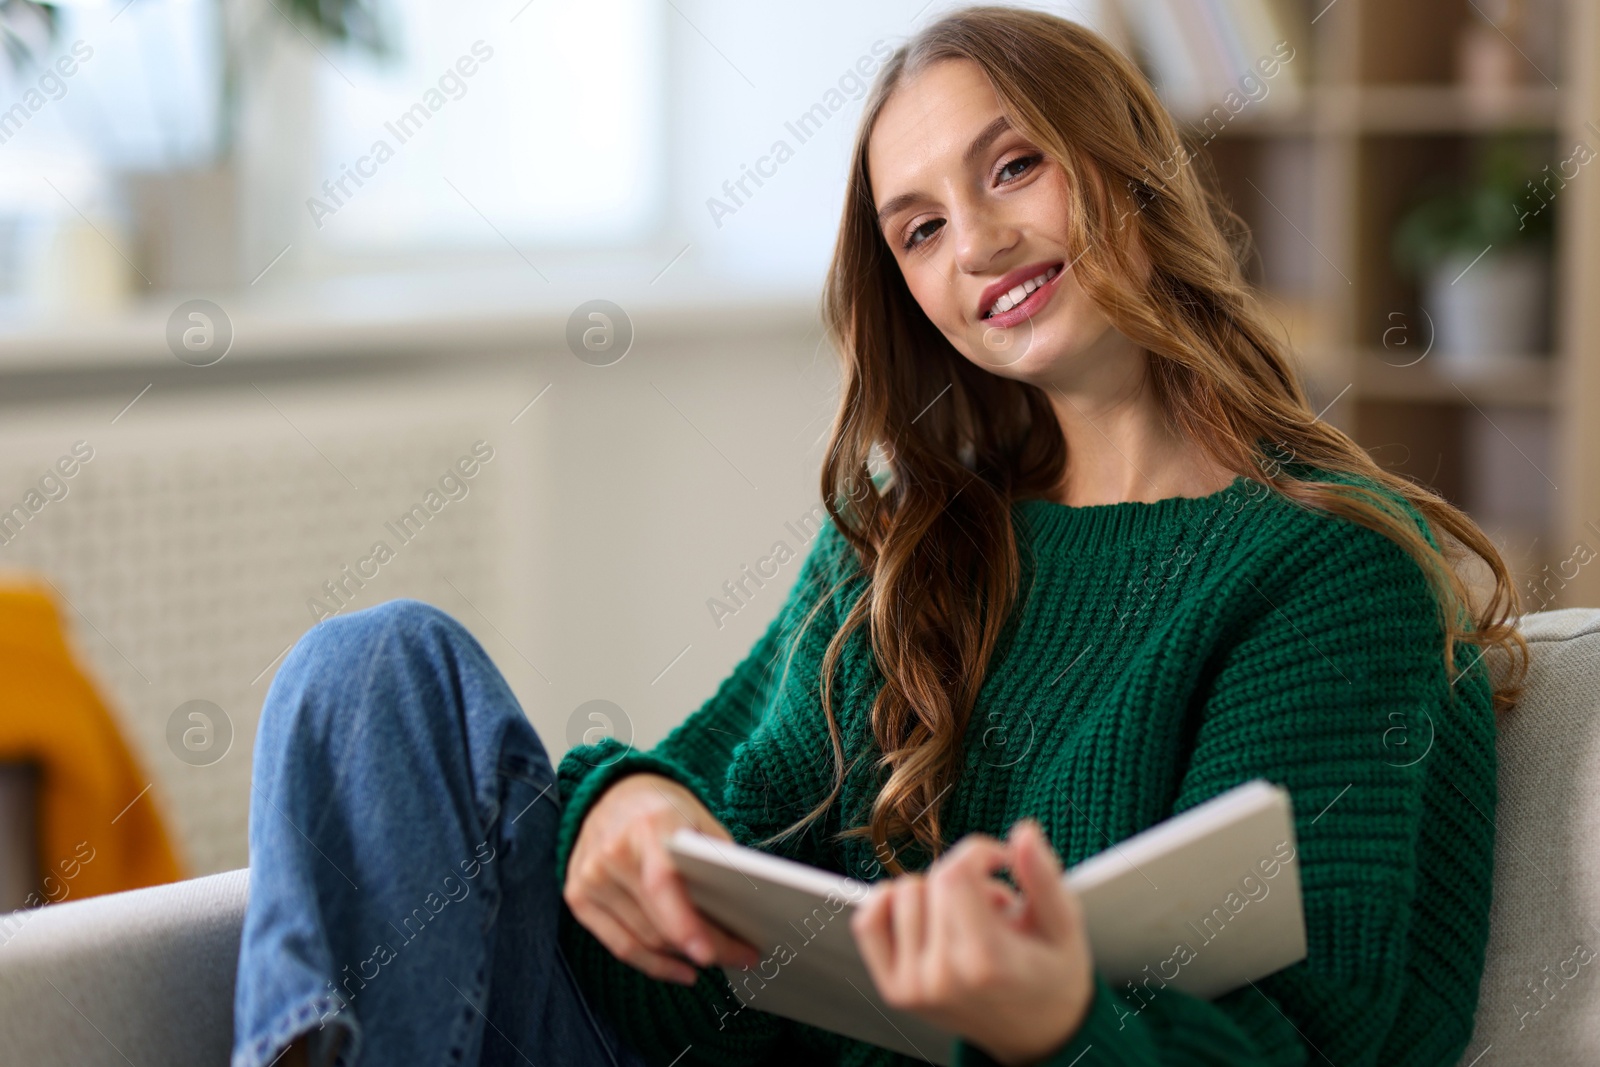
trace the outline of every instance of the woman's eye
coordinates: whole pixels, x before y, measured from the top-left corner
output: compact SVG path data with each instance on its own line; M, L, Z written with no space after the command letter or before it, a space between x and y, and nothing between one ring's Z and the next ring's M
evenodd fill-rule
M909 250L918 245L928 238L932 236L935 231L944 221L939 219L932 219L912 229L906 237L903 246L903 250Z
M1000 168L999 177L1004 181L1014 180L1019 177L1038 162L1040 157L1036 155L1028 155L1013 159Z

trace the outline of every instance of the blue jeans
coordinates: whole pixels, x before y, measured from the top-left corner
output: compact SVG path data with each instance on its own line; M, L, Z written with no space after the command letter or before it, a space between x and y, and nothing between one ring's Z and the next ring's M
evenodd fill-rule
M232 1067L266 1067L295 1037L306 1034L311 1065L559 1065L578 1067L644 1067L644 1062L585 1001L556 941L561 891L554 878L554 840L560 805L548 753L502 677L476 640L447 614L414 600L399 600L320 622L288 654L266 697L255 744L249 830L250 886L238 966Z

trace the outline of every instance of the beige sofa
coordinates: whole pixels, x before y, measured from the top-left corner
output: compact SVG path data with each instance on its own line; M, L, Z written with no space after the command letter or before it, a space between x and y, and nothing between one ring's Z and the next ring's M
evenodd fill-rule
M1476 1032L1462 1063L1486 1066L1600 1063L1600 659L1600 609L1571 609L1526 615L1521 626L1534 651L1528 693L1502 733L1495 892L1488 966L1483 980ZM248 871L238 871L0 917L0 1014L0 1064L49 1067L223 1067L229 1058L234 970Z

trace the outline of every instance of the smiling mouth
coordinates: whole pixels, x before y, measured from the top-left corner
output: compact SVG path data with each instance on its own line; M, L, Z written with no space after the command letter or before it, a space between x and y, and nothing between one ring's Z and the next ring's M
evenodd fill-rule
M1062 268L1061 264L1055 264L1042 273L1022 283L1000 295L992 306L984 312L981 318L986 320L1015 308L1020 305L1034 292L1057 276Z

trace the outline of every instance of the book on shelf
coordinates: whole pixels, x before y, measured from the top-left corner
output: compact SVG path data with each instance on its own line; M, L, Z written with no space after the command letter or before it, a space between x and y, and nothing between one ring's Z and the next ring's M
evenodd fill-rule
M1118 38L1132 42L1133 50L1167 107L1181 121L1205 121L1211 128L1246 113L1280 116L1297 112L1304 106L1307 58L1302 37L1276 0L1105 0L1107 21L1119 27Z

